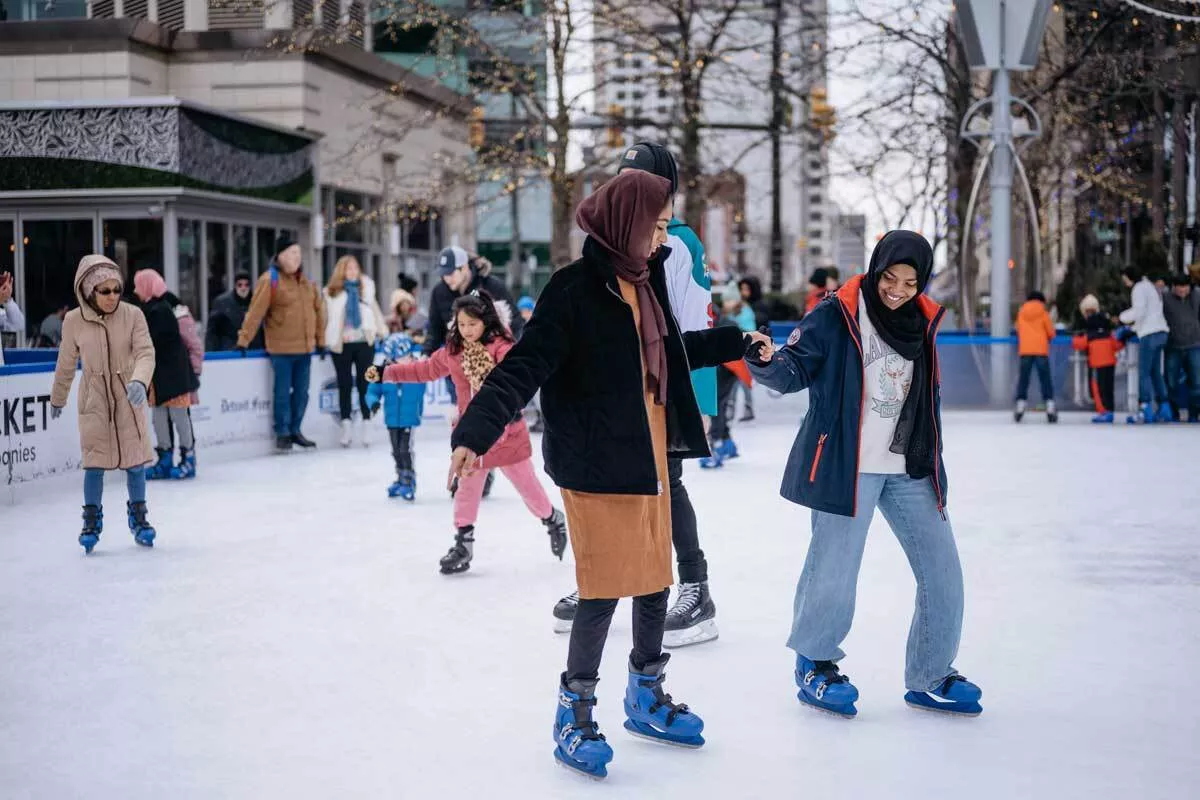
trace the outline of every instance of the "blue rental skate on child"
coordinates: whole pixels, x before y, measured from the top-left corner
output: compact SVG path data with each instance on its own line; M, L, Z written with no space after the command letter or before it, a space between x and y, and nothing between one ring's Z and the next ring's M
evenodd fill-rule
M670 695L664 692L662 686L665 679L664 667L670 658L670 654L664 654L640 670L631 663L624 705L627 719L624 725L627 731L636 736L671 745L692 748L701 747L705 742L701 735L704 725L702 719L689 709L687 705L674 703Z
M556 748L554 754L557 761L563 766L596 780L607 777L607 764L612 760L613 752L592 717L592 710L596 703L595 694L596 680L575 680L567 681L564 673L560 681L557 712L554 727Z
M413 501L415 498L415 473L409 470L402 470L399 474L397 480L388 487L388 496L391 498L399 497L407 501Z
M858 690L850 681L848 676L840 674L837 665L831 661L812 661L802 655L798 655L795 673L795 679L800 691L797 696L800 701L816 709L847 718L856 717L857 710L854 704L859 696Z
M905 695L905 701L909 706L917 709L964 716L978 716L983 710L979 702L983 693L980 688L960 675L954 674L949 676L934 690L925 692L908 691Z

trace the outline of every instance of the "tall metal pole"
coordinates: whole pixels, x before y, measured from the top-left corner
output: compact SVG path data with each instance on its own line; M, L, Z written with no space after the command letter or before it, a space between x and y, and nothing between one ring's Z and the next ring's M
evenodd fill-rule
M1003 406L1012 398L1011 365L1013 354L1009 346L998 341L1009 336L1011 329L1011 274L1009 268L1011 253L1011 191L1013 178L1011 100L1010 81L1005 57L1006 37L1005 23L1007 19L1005 0L1000 0L1000 67L993 72L991 136L993 146L990 176L991 220L991 269L990 278L991 312L990 333L994 340L990 349L991 375L991 397L994 405Z
M784 110L782 78L782 33L784 14L783 0L774 0L775 5L772 32L772 70L770 80L772 96L772 109L770 134L772 163L771 170L772 193L771 220L771 247L770 288L772 292L782 292L783 253L781 215L781 187L782 179L781 148L782 129L784 124Z
M1003 66L994 72L992 99L992 126L991 137L994 145L990 175L991 203L991 321L990 332L993 337L1007 337L1011 330L1011 274L1009 268L1011 253L1011 197L1013 177L1013 166L1011 144L1012 137L1011 100L1009 74Z

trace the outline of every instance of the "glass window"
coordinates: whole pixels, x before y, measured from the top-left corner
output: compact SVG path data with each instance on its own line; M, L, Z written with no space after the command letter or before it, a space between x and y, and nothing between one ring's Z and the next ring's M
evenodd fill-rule
M207 299L207 309L211 307L216 298L228 290L230 278L227 274L229 249L228 244L229 226L223 223L207 222L205 226L205 244Z
M29 21L55 19L80 18L88 18L87 0L58 0L52 3L45 0L0 0L0 21Z
M200 250L201 224L198 220L178 219L178 295L182 303L187 306L197 320L202 320L202 310L200 300L200 283L201 277Z
M0 220L0 273L15 274L15 222L11 220Z
M431 221L428 217L423 218L419 217L408 220L408 248L416 250L433 250L433 233Z
M360 243L365 241L364 224L361 217L365 209L365 200L362 195L355 193L334 191L334 241Z
M63 305L77 306L74 290L74 277L79 261L83 256L94 252L92 219L73 219L69 220L25 220L22 224L22 240L24 259L24 275L25 291L22 304L29 325L38 327L47 315Z
M245 226L235 225L233 229L233 262L234 272L244 272L250 274L254 279L259 275L255 268L254 259L254 253L253 228Z
M139 218L141 219L107 219L103 221L103 253L124 269L129 284L137 271L148 268L163 272L163 224L161 219Z
M267 228L259 227L256 231L258 275L268 271L272 260L274 256L274 247L276 235L276 230L273 228Z

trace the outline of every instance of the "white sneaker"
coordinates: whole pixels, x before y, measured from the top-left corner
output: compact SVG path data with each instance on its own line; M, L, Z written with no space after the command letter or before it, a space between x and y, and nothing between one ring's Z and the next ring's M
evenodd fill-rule
M342 447L349 447L352 443L352 422L349 420L344 420L341 422L342 432L340 439L340 443Z
M369 447L368 434L368 425L366 421L361 418L355 421L355 426L357 433L356 437L363 448Z

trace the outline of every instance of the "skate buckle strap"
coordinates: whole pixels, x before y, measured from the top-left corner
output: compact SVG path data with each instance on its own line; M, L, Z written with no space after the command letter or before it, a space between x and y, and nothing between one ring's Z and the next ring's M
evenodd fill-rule
M830 685L849 682L848 676L840 674L838 668L834 662L828 661L819 661L813 663L813 668L805 673L803 680L804 686L811 686L815 678L819 676L823 679L817 686L814 693L818 700L822 699L825 692Z
M568 747L567 754L573 754L581 740L606 740L599 732L597 723L591 718L591 707L596 705L597 701L594 697L581 698L573 700L565 694L560 694L560 705L571 708L575 720L563 726L559 734L560 740L566 741L569 734L574 732L578 734Z
M687 704L674 704L671 696L663 691L662 684L665 679L665 672L653 678L639 678L638 685L652 690L655 700L648 709L649 713L653 715L661 708L669 709L666 720L667 726L672 725L678 715L691 713Z

